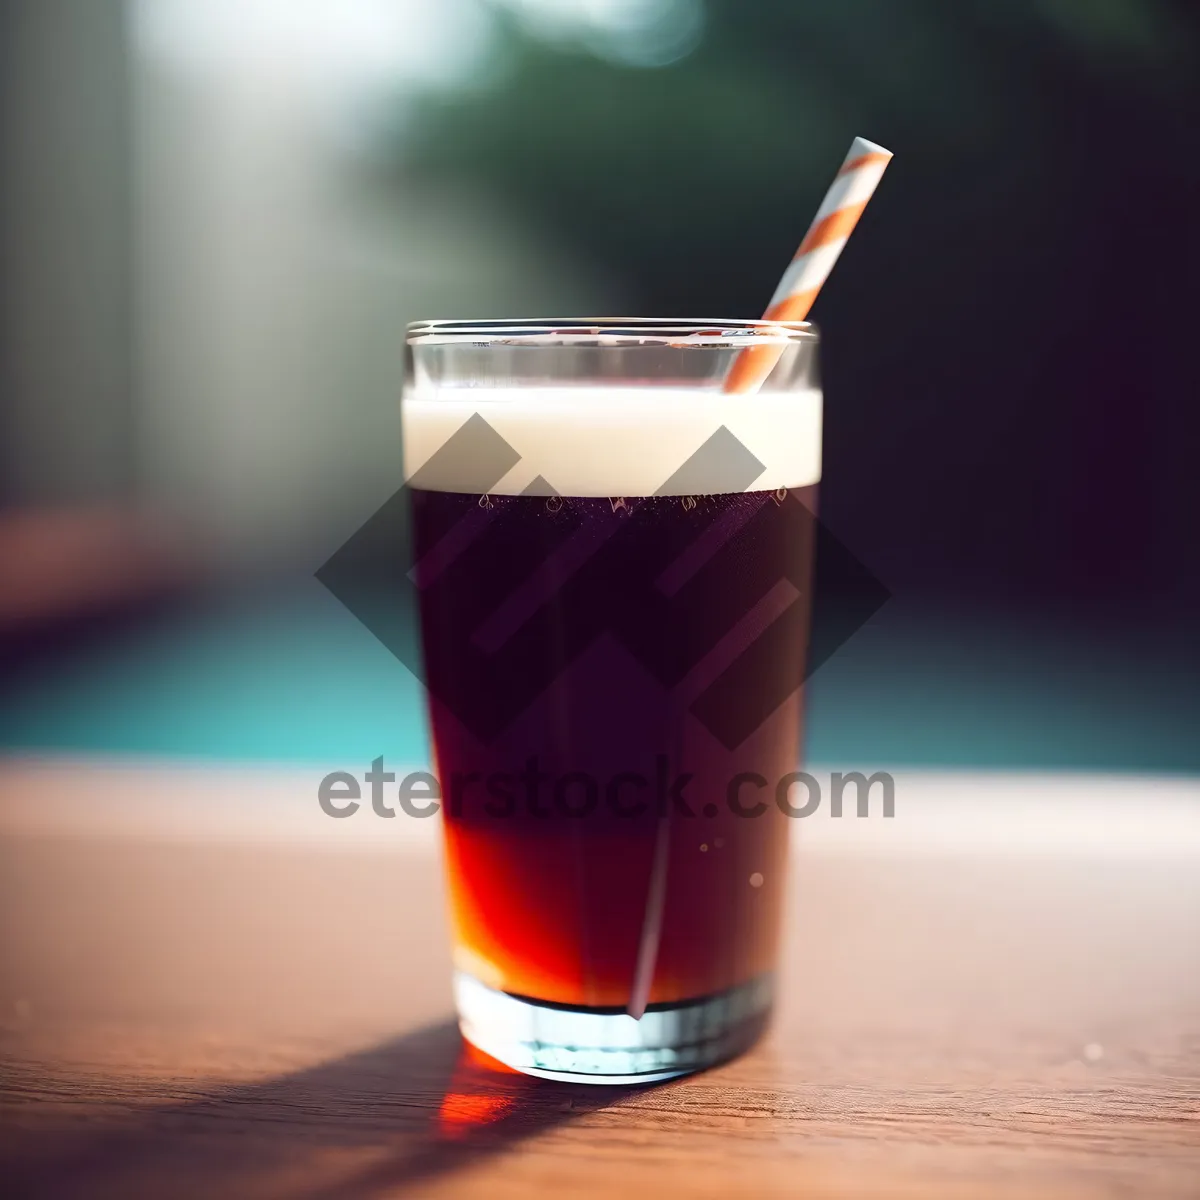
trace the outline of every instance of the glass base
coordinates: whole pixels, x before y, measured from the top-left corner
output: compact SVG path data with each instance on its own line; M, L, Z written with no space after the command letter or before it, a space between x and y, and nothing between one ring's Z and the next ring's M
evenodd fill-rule
M614 1009L577 1008L527 999L489 988L467 973L457 972L453 979L462 1035L480 1050L520 1072L549 1079L596 1084L650 1083L710 1067L747 1049L763 1031L773 998L773 978L768 975L714 996L674 1004L652 1005L640 1020Z

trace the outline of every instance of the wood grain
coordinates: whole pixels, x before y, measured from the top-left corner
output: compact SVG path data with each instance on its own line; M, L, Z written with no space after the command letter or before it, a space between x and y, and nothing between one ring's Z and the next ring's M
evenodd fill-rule
M500 1071L464 1050L452 1025L438 860L425 842L383 853L324 846L7 833L0 841L0 1159L5 1195L115 1197L265 1196L328 1197L665 1194L833 1197L1200 1197L1200 863L1186 856L1027 856L810 852L796 857L780 1009L770 1033L752 1053L720 1069L662 1086L613 1089L551 1084Z

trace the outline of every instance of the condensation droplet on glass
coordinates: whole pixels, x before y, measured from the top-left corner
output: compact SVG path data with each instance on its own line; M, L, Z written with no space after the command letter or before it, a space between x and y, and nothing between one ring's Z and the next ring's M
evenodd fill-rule
M759 871L751 874L749 881L751 886L755 888L760 888L764 882L764 877Z

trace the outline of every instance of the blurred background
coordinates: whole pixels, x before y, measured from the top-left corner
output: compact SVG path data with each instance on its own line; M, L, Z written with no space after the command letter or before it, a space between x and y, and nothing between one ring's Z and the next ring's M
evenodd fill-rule
M417 685L313 578L313 572L398 487L403 327L417 318L621 314L736 317L760 314L853 135L884 143L897 157L813 314L825 336L826 432L822 519L891 590L894 600L812 678L810 752L817 762L1200 772L1200 509L1194 484L1200 390L1190 330L1196 316L1200 12L1191 0L146 0L0 0L0 745L10 752L322 763L423 762L426 752Z

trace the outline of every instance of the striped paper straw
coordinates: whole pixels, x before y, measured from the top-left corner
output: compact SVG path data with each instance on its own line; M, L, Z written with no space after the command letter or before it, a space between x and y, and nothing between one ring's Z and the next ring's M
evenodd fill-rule
M856 138L795 255L784 274L764 315L764 320L796 322L804 320L893 156L884 148L863 138ZM744 393L757 390L778 361L783 351L783 345L770 344L746 348L735 360L724 385L724 391Z

